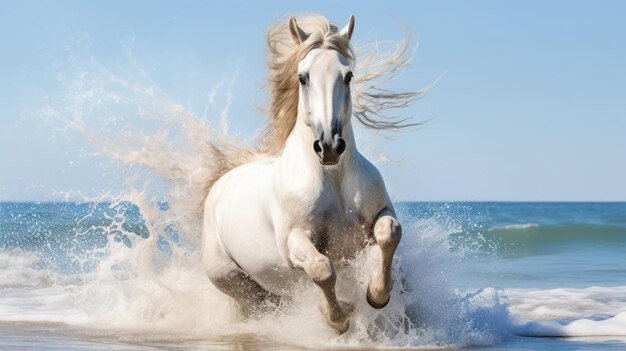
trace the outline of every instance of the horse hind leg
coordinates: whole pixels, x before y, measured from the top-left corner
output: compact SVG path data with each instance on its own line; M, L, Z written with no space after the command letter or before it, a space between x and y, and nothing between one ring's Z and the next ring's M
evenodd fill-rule
M245 320L257 312L263 312L266 308L275 307L279 305L281 297L268 291L251 278L227 255L218 247L213 247L209 252L205 252L204 264L209 278L213 284L222 292L235 300L240 308L241 315Z
M219 290L228 295L236 301L240 308L241 313L244 319L246 319L256 313L265 311L269 307L275 307L279 305L281 297L270 292L265 289L252 279L233 262L228 267L217 274L209 273L209 277L212 282Z

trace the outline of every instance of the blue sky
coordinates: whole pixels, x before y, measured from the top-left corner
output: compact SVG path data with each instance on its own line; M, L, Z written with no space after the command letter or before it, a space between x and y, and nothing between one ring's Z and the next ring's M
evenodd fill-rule
M420 42L417 62L396 82L398 89L416 89L444 76L417 105L401 113L429 121L421 130L387 135L380 146L391 160L381 167L394 200L626 200L626 27L624 2L540 1L506 1L319 2L165 1L3 1L0 24L0 200L52 200L61 198L60 191L77 191L90 195L117 187L119 177L104 158L90 155L90 150L78 137L65 135L38 114L61 93L58 77L73 74L70 62L95 60L101 65L121 74L137 69L128 60L129 49L138 64L167 95L199 114L211 86L238 73L233 88L234 103L230 109L230 131L251 138L264 121L252 104L264 95L259 89L265 77L264 56L264 33L268 25L292 12L318 11L342 26L352 12L357 19L354 40L399 39L407 27Z

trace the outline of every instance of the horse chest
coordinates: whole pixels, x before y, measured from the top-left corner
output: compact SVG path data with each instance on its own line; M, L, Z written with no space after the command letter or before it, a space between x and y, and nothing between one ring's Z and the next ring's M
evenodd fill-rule
M310 223L314 241L320 251L334 260L354 258L356 254L369 244L373 243L372 230L373 226L371 215L364 213L364 208L352 198L345 199L338 195L333 198L318 202L316 207L313 211L313 219Z
M331 174L305 174L298 177L290 177L290 182L284 181L279 183L283 194L280 200L282 210L290 221L281 227L292 228L296 227L309 231L313 241L319 251L327 255L333 260L354 258L363 248L374 242L372 231L374 221L376 216L384 206L378 185L362 179L369 179L364 172L354 172L348 177L336 177Z

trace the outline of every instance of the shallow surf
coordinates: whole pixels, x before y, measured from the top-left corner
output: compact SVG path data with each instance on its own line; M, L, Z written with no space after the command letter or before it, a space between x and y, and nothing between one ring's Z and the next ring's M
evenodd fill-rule
M582 347L623 348L626 329L626 264L624 256L626 228L623 223L626 204L542 203L402 203L396 204L406 231L397 258L396 285L390 306L380 311L370 309L363 295L371 267L376 261L376 250L369 250L342 269L337 283L340 297L355 304L350 330L340 337L330 331L317 311L318 295L313 287L304 283L293 302L242 323L233 305L204 277L193 237L176 226L174 204L154 203L147 209L125 202L51 203L0 203L0 348L63 349L274 349L307 348L328 349L490 347L509 349L569 349ZM151 222L156 214L163 223Z

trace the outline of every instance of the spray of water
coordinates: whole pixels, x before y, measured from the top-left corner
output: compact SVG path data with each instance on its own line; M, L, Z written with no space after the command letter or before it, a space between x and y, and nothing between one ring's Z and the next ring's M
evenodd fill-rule
M108 221L96 225L98 233L107 239L103 245L71 254L89 263L88 268L78 273L80 279L54 285L61 304L73 312L63 322L95 328L136 332L158 332L160 338L186 338L251 334L309 347L400 346L490 344L507 335L505 326L509 320L508 306L500 291L493 289L470 290L456 288L448 280L449 272L460 269L464 250L451 250L448 237L459 230L458 225L436 218L416 220L410 214L404 216L405 234L396 259L395 288L389 305L384 310L374 310L367 305L364 295L368 279L377 261L378 250L366 250L352 262L344 262L339 270L338 296L355 304L350 331L339 337L327 326L318 310L319 290L305 281L291 302L242 322L232 301L213 287L203 271L198 248L201 230L200 204L206 194L202 191L206 178L215 165L208 144L228 138L228 110L233 101L234 79L216 84L209 95L208 104L201 117L164 95L142 70L136 79L124 78L91 61L71 78L63 78L62 82L66 88L62 108L46 107L46 116L68 135L80 135L91 150L118 162L124 175L124 191L83 200L109 209ZM219 127L213 128L208 110L219 105L223 108L216 117ZM128 213L128 206L138 209L141 226ZM217 98L220 89L227 89L223 105Z

